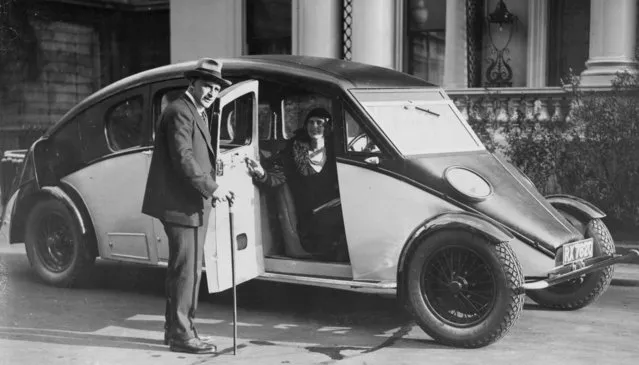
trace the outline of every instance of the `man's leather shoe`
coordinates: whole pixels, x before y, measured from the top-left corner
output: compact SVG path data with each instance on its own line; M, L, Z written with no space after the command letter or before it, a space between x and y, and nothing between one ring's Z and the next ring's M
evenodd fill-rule
M202 342L200 339L194 337L190 339L184 340L170 339L170 350L174 352L180 352L196 354L203 354L214 353L217 349L215 345Z
M208 336L204 336L200 337L199 334L196 333L196 338L200 339L203 342L207 344L213 344L214 341L212 337ZM169 345L171 337L169 332L165 330L164 335L164 345Z

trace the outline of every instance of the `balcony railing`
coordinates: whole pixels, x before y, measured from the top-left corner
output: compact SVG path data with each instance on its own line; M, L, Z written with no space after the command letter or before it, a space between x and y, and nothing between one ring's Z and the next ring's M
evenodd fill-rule
M519 112L528 120L543 121L564 121L569 118L572 106L570 94L567 90L561 87L548 87L544 88L486 88L450 89L446 90L464 116L468 120L481 118L480 113L487 113L489 121L505 123L517 120Z

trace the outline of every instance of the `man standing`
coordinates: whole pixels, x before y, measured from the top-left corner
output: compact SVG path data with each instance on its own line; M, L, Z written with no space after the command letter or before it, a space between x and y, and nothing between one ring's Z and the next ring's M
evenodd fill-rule
M213 103L217 97L222 85L227 86L232 84L221 77L221 65L217 60L205 58L198 61L195 68L184 73L190 84L185 94L167 106L162 113L156 130L154 152L150 167L142 209L143 213L157 218L163 223L169 245L169 258L166 282L165 344L169 344L171 351L193 353L210 353L216 351L216 346L201 340L194 326L202 268L204 240L210 211L215 202L233 199L233 192L215 183L215 151L212 144L206 111Z

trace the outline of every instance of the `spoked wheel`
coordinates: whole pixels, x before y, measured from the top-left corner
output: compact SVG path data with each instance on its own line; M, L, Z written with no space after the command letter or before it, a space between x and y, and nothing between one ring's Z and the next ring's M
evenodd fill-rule
M614 266L609 266L597 271L593 272L567 282L541 290L530 291L526 293L530 298L542 306L550 308L569 310L573 310L582 308L597 300L607 289L612 281L614 270ZM583 233L585 238L593 238L593 254L595 257L605 255L615 254L615 245L610 233L605 224L599 219L593 219L588 221L580 220L567 212L559 210L567 219L574 226Z
M422 289L426 303L436 316L442 321L454 326L473 326L483 321L495 306L496 280L487 263L478 253L469 248L461 246L441 247L425 264L422 271Z
M37 222L35 247L38 258L44 267L53 273L59 273L69 268L73 260L74 249L73 242L73 235L69 227L64 219L59 212L52 212L48 215L42 216L40 222Z
M409 259L406 278L407 300L417 322L424 331L436 340L447 345L470 348L482 347L494 342L504 336L519 317L523 308L524 298L522 289L523 277L519 263L509 245L505 243L493 243L464 231L442 231L434 234L421 242Z
M74 217L63 203L53 198L36 203L27 220L25 236L27 255L32 266L38 275L47 283L58 286L71 286L75 284L85 271L93 263L95 258L90 254L86 243L79 226Z

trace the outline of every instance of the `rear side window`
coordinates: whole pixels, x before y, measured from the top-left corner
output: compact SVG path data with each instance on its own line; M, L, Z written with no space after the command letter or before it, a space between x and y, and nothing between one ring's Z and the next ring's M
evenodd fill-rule
M302 128L307 115L312 109L320 107L325 109L330 113L332 110L332 101L330 98L317 94L300 91L298 92L287 95L282 102L283 116L283 137L286 139L290 139L298 129Z
M142 146L144 138L143 131L143 100L142 96L135 96L117 104L108 110L105 116L105 123L109 146L112 151L117 151L135 147Z

